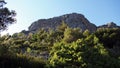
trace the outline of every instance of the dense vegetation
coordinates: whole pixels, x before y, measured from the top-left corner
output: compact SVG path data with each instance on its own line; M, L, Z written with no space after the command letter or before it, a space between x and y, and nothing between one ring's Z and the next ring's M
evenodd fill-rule
M83 32L82 31L81 29L77 28L69 28L66 24L62 23L62 25L58 26L58 27L55 32L51 29L47 30L47 31L43 29L38 30L36 33L30 33L27 35L26 35L22 33L16 33L12 35L10 35L8 34L0 37L0 68L120 68L120 29L116 28L102 28L93 33L91 33L87 30Z

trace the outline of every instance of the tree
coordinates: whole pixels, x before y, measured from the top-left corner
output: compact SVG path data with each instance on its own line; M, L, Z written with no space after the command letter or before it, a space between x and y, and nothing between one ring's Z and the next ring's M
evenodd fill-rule
M63 41L67 43L70 43L77 40L78 39L82 37L82 34L80 29L78 28L71 28L67 27L64 32L64 36Z
M119 63L120 65L120 61L119 59L114 57L110 55L108 50L102 45L104 44L99 43L99 40L97 41L96 42L97 38L97 37L92 38L94 39L89 38L88 40L90 40L90 42L94 42L95 43L97 42L97 44L93 44L94 43L88 44L85 43L86 39L78 39L75 43L75 41L69 44L67 44L63 42L60 42L53 45L55 46L53 46L51 51L50 52L50 56L49 61L51 68L118 68L120 67ZM91 46L92 45L94 46Z
M9 25L14 23L15 21L16 23L16 19L14 17L16 16L16 12L14 10L10 10L6 7L3 6L6 4L7 4L4 0L0 0L0 31L6 30L8 26Z
M64 32L65 30L68 26L63 20L61 24L62 25L57 26L57 30L61 32Z
M83 37L84 36L86 37L90 35L90 31L89 30L85 30L83 33Z

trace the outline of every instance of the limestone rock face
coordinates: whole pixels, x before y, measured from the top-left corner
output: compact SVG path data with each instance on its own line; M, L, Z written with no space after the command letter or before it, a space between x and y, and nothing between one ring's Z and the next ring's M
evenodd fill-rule
M91 23L86 19L84 15L75 13L70 13L72 14L68 14L60 16L47 19L39 19L39 20L32 23L29 27L29 31L32 32L36 31L41 28L47 29L52 28L54 31L58 25L59 26L62 22L63 20L69 27L73 28L77 28L77 27L82 29L83 31L87 29L91 32L97 31L95 30L97 29L96 25L95 25Z
M108 23L104 25L98 26L98 28L120 28L120 26L117 25L113 22L109 22L111 23Z

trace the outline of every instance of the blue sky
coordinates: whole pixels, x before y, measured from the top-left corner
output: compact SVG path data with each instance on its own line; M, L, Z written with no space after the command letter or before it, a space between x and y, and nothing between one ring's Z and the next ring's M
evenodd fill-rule
M17 23L10 26L9 27L7 31L2 32L2 34L3 34L7 33L12 34L16 32L20 32L20 31L25 29L26 31L29 25L30 26L31 23L39 19L41 19L45 18L45 19L66 14L73 13L73 12L82 14L92 23L93 23L98 26L99 25L105 24L109 22L114 22L118 25L120 25L120 0L4 0L7 2L6 7L9 7L7 8L12 9L16 11L17 13L16 19L17 17Z

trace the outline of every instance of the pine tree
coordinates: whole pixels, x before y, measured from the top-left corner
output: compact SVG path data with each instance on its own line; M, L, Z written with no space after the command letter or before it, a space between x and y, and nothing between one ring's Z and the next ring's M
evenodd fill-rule
M16 19L14 17L16 16L16 12L14 10L10 10L6 7L3 6L6 4L7 4L4 0L0 0L0 31L6 30L8 26L9 25L14 23L15 21L16 23Z

